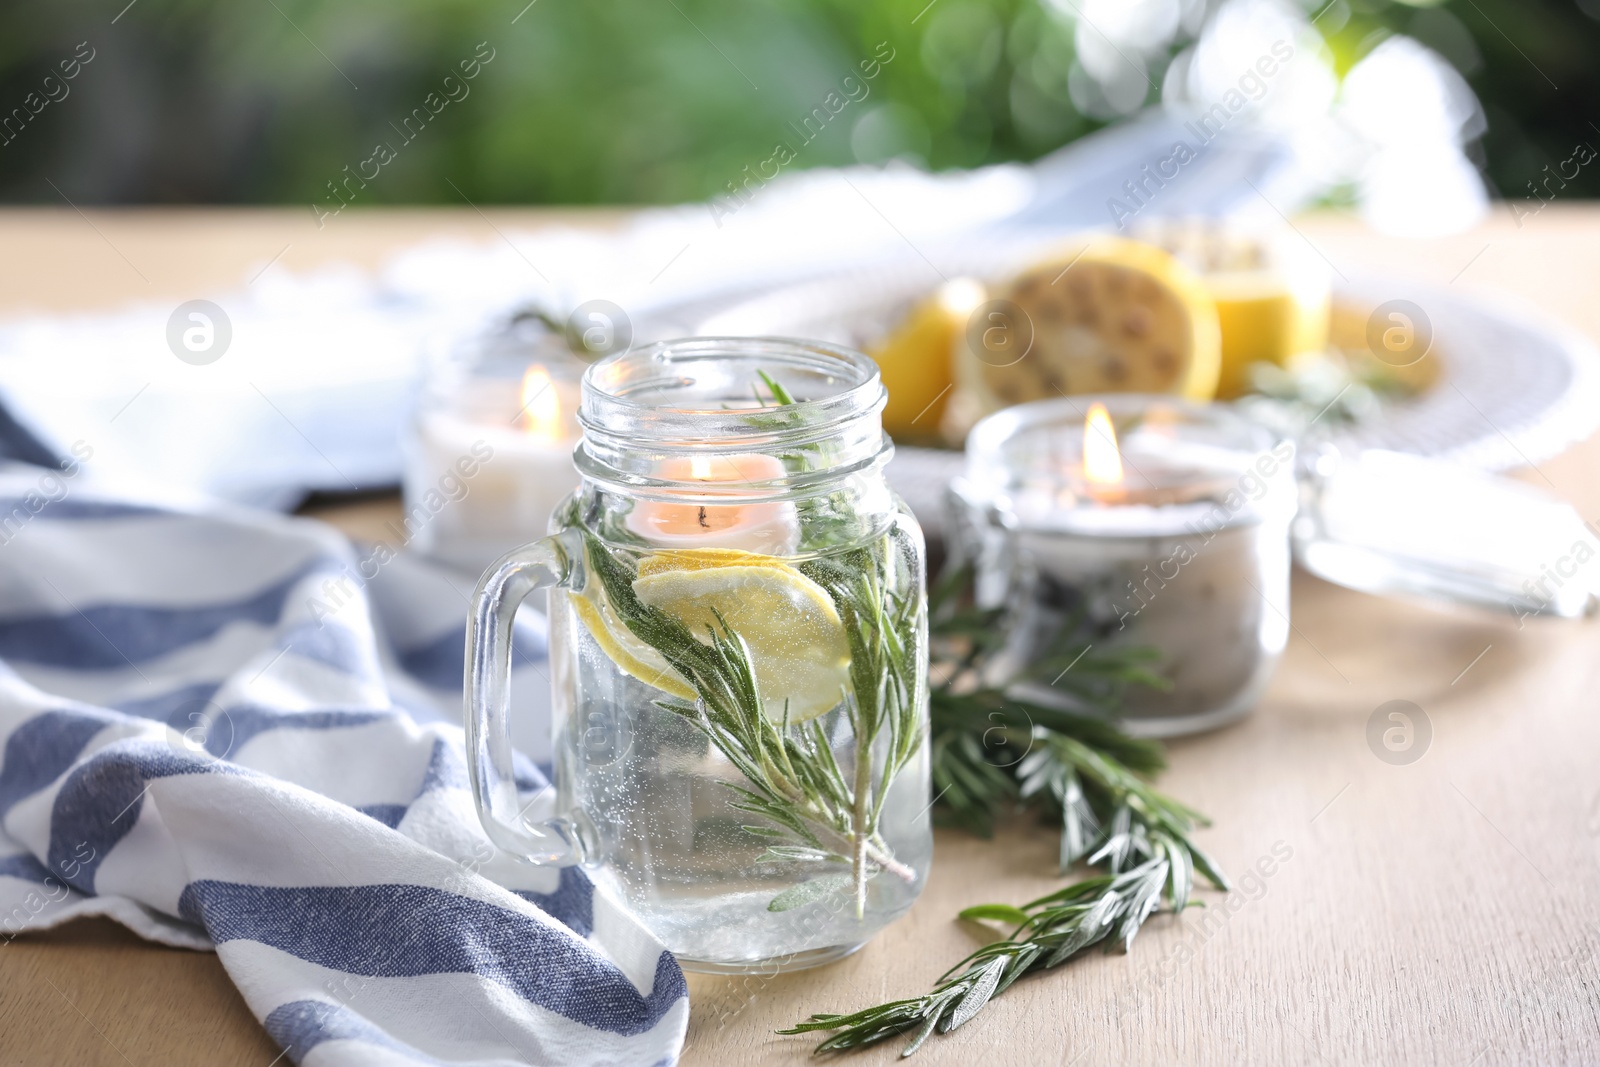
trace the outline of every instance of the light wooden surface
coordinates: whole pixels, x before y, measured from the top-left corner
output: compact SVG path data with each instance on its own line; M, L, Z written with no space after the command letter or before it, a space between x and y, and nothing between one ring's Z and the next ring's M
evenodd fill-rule
M1098 955L1016 986L969 1028L930 1043L915 1061L927 1065L1342 1063L1445 1064L1600 1063L1600 629L1590 624L1528 624L1359 596L1297 574L1293 590L1295 634L1262 707L1240 726L1173 745L1165 787L1216 818L1201 840L1243 885L1232 897L1209 894L1208 909L1150 923L1130 957ZM492 243L500 230L548 223L553 213L453 211L353 213L318 233L307 212L0 212L0 311L101 307L132 299L183 300L240 284L288 244L277 265L299 270L338 258L372 266L404 244L439 232ZM211 956L144 945L107 923L90 922L0 945L0 1064L243 1064L267 1067L278 1055ZM817 971L769 979L691 978L692 1011L685 1065L803 1064L811 1044L771 1032L814 1011L844 1011L919 991L978 941L951 916L973 902L1023 900L1057 886L1051 834L1018 824L992 843L941 832L931 885L911 914L851 959ZM1506 215L1465 236L1428 242L1376 238L1343 216L1300 220L1300 230L1345 274L1375 271L1522 298L1600 340L1600 208L1553 205L1519 230ZM1434 729L1427 755L1407 767L1384 764L1366 747L1365 726L1374 708L1393 698L1420 704ZM1600 518L1600 441L1589 441L1527 477L1552 484L1590 519ZM359 533L390 505L370 503L326 516ZM1277 850L1270 877L1241 878ZM861 1064L889 1063L894 1047L859 1056ZM609 225L615 215L560 216Z

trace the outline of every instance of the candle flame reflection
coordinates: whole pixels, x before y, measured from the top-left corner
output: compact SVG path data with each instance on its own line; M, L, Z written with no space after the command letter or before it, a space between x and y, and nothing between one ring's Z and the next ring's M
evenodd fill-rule
M1084 476L1091 485L1108 486L1121 486L1125 477L1114 428L1106 406L1097 402L1091 406L1085 421L1083 453Z
M549 441L558 441L563 437L561 419L561 405L559 395L548 372L542 366L534 365L529 368L523 378L520 396L522 404L522 428L529 436Z

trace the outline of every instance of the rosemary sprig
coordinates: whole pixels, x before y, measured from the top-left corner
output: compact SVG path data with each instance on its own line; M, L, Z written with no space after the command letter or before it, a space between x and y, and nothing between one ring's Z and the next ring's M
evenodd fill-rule
M919 657L920 590L897 591L891 579L898 557L913 549L899 528L872 544L851 550L837 558L808 560L799 568L834 599L852 655L845 706L853 734L853 756L848 776L838 762L821 718L799 724L767 715L748 645L718 613L703 642L674 617L637 599L627 567L597 538L586 534L586 557L613 611L635 637L654 648L696 690L697 702L663 697L655 703L696 727L745 776L745 785L728 785L739 797L734 806L772 824L744 826L745 831L771 840L765 860L840 862L850 865L850 879L818 878L779 894L768 906L776 912L809 903L837 888L851 887L858 915L864 914L866 882L882 870L912 881L916 872L896 859L877 828L889 787L924 739L920 719L925 671ZM884 739L881 759L873 759L880 737Z
M763 396L760 385L751 384L752 394L757 407L745 414L745 421L755 431L772 434L780 433L803 426L808 417L798 405L799 401L785 386L766 371L758 368L755 373L771 397ZM792 473L804 473L830 466L837 443L825 434L812 440L774 451ZM816 539L817 532L809 521L802 532L808 542Z
M864 913L867 847L875 833L894 778L916 754L925 737L920 717L926 690L926 668L918 652L926 646L921 623L923 605L920 590L896 592L888 578L898 570L915 570L917 551L904 528L896 526L872 548L855 548L833 558L822 557L801 563L798 569L828 592L839 613L852 655L849 670L851 693L846 705L856 743L852 821L856 850L851 858L857 915ZM886 737L880 771L874 777L872 749L880 735Z
M1108 721L1010 698L992 689L956 694L940 688L931 695L933 784L947 820L986 837L998 817L1020 805L1033 806L1061 822L1060 868L1064 871L1113 838L1158 832L1171 838L1187 852L1194 868L1220 887L1224 877L1189 835L1195 827L1208 825L1202 814L1151 787L1140 775L1158 773L1166 762L1157 742L1129 737ZM1128 856L1144 854L1136 848Z
M960 567L939 583L931 603L933 645L939 657L943 681L930 696L933 783L947 817L970 831L988 836L997 817L1023 803L1061 821L1060 864L1063 872L1109 841L1118 840L1109 869L1116 874L1125 863L1150 854L1131 843L1158 832L1182 847L1188 865L1218 886L1225 884L1222 874L1189 835L1207 822L1200 813L1152 788L1143 778L1165 769L1165 755L1157 742L1129 737L1114 722L1124 691L1134 683L1164 688L1168 683L1150 670L1155 651L1140 647L1096 650L1081 617L1070 618L1023 680L1045 680L1089 713L1017 697L1010 684L994 688L975 683L1004 634L997 615L970 607L971 571Z
M1054 968L1102 941L1127 951L1144 920L1161 905L1164 892L1170 907L1180 910L1187 902L1174 882L1175 864L1170 855L1157 855L1126 871L1083 880L1018 908L1007 905L981 905L962 911L961 919L1009 922L1016 927L1009 937L983 946L946 972L928 994L871 1007L850 1015L818 1014L780 1034L836 1031L817 1046L816 1052L842 1051L865 1047L913 1030L915 1034L900 1055L912 1056L933 1032L948 1033L972 1019L987 1003L1027 972Z
M1158 743L1129 737L1114 724L1122 693L1129 684L1165 684L1149 670L1154 656L1144 649L1113 649L1096 653L1073 619L1031 673L1060 682L1077 673L1068 690L1080 704L1101 714L1081 713L1012 696L1008 686L984 687L975 681L1003 639L999 614L971 607L971 573L961 568L941 578L930 597L935 673L942 681L930 694L933 785L943 814L970 830L987 836L999 816L1025 805L1061 821L1060 869L1082 862L1106 871L1025 905L986 904L961 912L962 919L1011 921L1017 927L1010 937L983 947L945 973L930 993L844 1015L818 1014L781 1034L835 1031L816 1051L857 1049L915 1029L903 1055L910 1056L935 1032L945 1033L965 1023L1022 974L1058 966L1097 942L1128 949L1143 922L1159 909L1179 911L1189 905L1196 872L1218 889L1228 888L1226 877L1190 836L1207 821L1199 812L1153 789L1143 777L1163 769L1165 757Z
M758 374L773 396L774 403L781 406L792 405L795 401L785 388L763 370L757 370ZM758 393L757 400L761 399Z

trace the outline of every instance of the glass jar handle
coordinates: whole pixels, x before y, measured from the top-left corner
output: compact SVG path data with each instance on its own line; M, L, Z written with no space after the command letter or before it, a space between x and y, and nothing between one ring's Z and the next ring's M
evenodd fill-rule
M497 560L484 574L473 596L466 638L467 674L465 730L470 783L481 823L493 843L539 865L568 866L582 861L584 852L574 825L562 818L541 821L528 818L516 784L509 727L510 666L515 615L523 602L534 591L566 584L581 545L563 533L519 547Z

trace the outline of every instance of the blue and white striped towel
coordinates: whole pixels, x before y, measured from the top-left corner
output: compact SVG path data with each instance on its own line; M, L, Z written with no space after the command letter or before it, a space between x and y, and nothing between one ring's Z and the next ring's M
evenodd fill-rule
M467 787L459 717L465 596L462 582L412 561L360 552L321 523L211 507L159 507L117 500L38 467L0 467L0 950L15 933L99 913L166 944L216 951L253 1012L297 1064L672 1064L681 1048L689 1011L684 978L671 954L577 869L535 869L496 851L481 831ZM543 632L524 626L518 688L542 687ZM530 760L521 778L535 804L545 778Z

